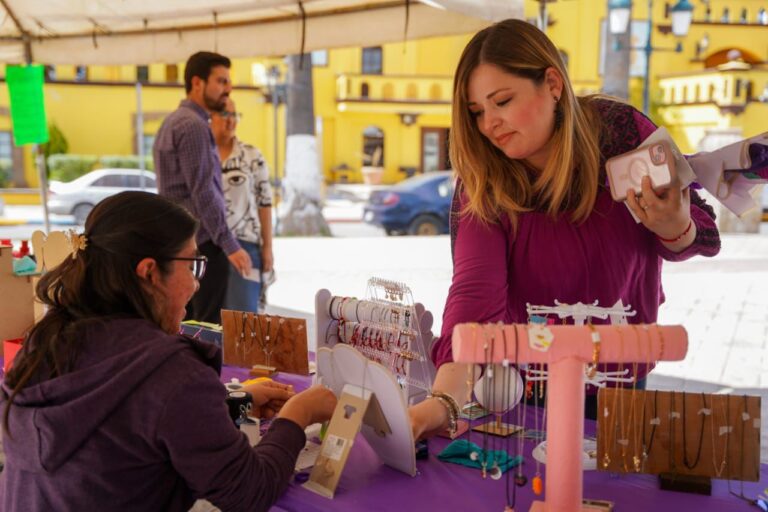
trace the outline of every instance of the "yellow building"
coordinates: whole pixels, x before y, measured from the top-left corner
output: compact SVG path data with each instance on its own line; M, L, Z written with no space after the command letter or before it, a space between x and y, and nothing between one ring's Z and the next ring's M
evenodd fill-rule
M472 34L387 44L380 47L337 49L313 54L314 95L321 164L326 181L358 181L368 178L391 184L413 173L448 168L447 140L450 117L453 72L461 52ZM700 148L705 137L717 137L718 130L745 138L765 130L764 120L768 115L768 54L768 21L763 0L695 2L694 21L680 53L659 50L652 53L650 80L653 119L668 126L683 150L690 151ZM160 122L183 99L183 63L136 66L55 67L46 86L46 106L49 120L60 128L69 142L69 153L98 155L135 154L137 150L136 122L137 100L135 81L142 80L143 140L148 153ZM549 15L548 34L561 51L578 94L600 91L605 56L613 51L605 32L606 0L562 1L546 2ZM244 116L238 131L241 138L261 148L270 166L274 166L276 141L279 171L283 167L285 122L283 105L274 119L268 69L275 66L286 76L282 59L238 59L233 62L234 99ZM7 88L0 88L0 157L24 163L26 182L37 184L29 152L24 155L10 145ZM668 1L653 3L653 47L673 48L678 41L669 31ZM636 105L641 103L643 54L634 50L632 57L631 101ZM634 45L641 45L648 14L645 2L635 2L633 16ZM540 7L539 1L525 0L525 15L534 22ZM381 177L373 172L382 167Z

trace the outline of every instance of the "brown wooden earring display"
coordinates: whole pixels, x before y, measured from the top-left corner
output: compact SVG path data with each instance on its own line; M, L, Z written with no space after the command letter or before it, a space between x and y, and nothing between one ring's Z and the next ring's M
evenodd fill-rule
M252 368L256 365L275 367L276 371L304 375L309 375L306 320L302 319L267 315L259 315L255 313L221 309L223 360L224 364L248 368ZM271 337L267 343L266 336Z
M746 413L744 395L704 394L675 392L605 388L598 392L598 469L614 472L635 472L632 458L636 454L642 458L643 434L642 422L644 417L647 458L641 465L640 473L657 474L664 473L735 480L758 481L760 466L760 442L761 398L756 396L746 396ZM699 462L689 469L685 464L685 452L690 466L701 448ZM607 468L602 467L606 449L610 460ZM702 409L712 410L710 415L702 413ZM635 448L635 439L639 440L638 454ZM622 435L629 444L621 445ZM704 414L703 436L701 423ZM683 400L685 400L685 416L683 412ZM685 437L682 431L685 420ZM715 468L722 468L719 475ZM649 448L652 433L653 441Z

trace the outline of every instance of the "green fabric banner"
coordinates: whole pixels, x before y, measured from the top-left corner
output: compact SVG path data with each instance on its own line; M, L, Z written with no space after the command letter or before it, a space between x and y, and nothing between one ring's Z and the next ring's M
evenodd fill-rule
M45 111L43 88L44 80L44 65L19 66L15 65L6 65L6 80L8 85L10 98L10 107L13 131L14 143L18 146L26 144L40 144L48 142L49 136Z

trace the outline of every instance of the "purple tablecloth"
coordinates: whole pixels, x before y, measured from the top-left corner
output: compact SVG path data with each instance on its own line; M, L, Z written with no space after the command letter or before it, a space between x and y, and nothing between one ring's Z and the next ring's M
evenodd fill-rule
M506 474L498 481L482 479L478 470L439 461L436 456L450 441L437 437L429 441L430 459L417 462L418 474L413 478L383 465L362 436L358 436L333 500L328 500L293 483L272 510L298 512L322 512L330 510L347 512L372 511L422 512L426 510L457 511L504 510ZM657 477L650 475L619 475L587 470L584 474L584 497L615 502L615 512L665 512L706 512L755 511L759 509L729 494L727 481L713 480L712 497L659 490ZM768 487L768 467L761 464L761 481L756 483L744 483L745 495L753 498ZM534 498L530 485L518 489L516 511L527 511ZM280 373L276 380L294 385L299 390L308 386L310 378ZM530 480L535 472L535 461L530 455L535 442L526 440L525 447L526 460L524 472ZM249 378L246 370L226 366L222 373L222 380L227 381L234 376L242 380ZM526 423L532 428L536 409L530 406ZM587 435L594 435L595 421L586 421L585 430ZM473 432L470 441L482 443L481 435ZM740 482L732 482L731 487L734 492L740 492ZM543 464L540 472L545 475Z

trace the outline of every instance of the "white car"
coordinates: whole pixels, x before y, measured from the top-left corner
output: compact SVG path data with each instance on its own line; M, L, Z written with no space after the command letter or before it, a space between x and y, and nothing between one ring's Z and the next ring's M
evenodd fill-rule
M143 189L142 185L142 171L133 169L99 169L88 173L68 183L53 181L49 184L49 193L48 206L51 213L63 215L73 215L78 225L83 225L88 215L94 206L105 198L126 190L144 190L148 192L157 193L156 177L154 173L147 171L143 171Z

